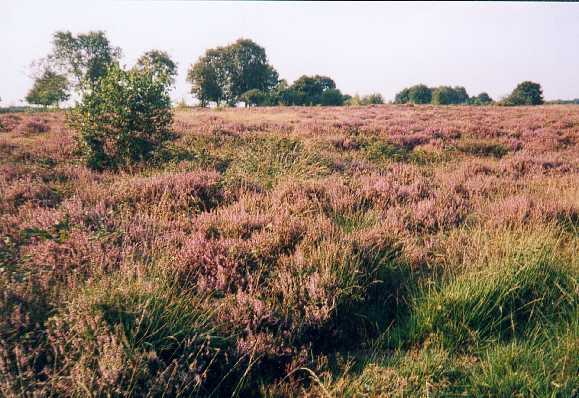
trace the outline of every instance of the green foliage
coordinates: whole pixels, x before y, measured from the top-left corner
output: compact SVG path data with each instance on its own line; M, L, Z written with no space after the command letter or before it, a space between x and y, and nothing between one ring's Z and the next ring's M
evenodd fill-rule
M136 67L140 69L150 69L157 79L166 79L173 84L177 71L177 65L166 52L158 50L150 50L144 54L137 60Z
M396 94L394 102L396 104L402 104L409 103L410 101L410 96L409 98L410 93L410 89L409 88L405 88Z
M220 103L224 101L231 106L236 104L240 99L241 95L250 90L255 89L263 91L270 91L278 83L278 75L274 68L268 64L265 49L248 39L240 39L234 43L227 46L210 49L189 69L187 79L192 85L192 92L201 102L202 106L206 106L210 102Z
M378 104L384 104L384 100L381 94L377 93L366 95L361 97L357 94L353 96L344 96L344 102L348 105L354 106L358 106Z
M344 98L340 90L336 89L326 89L322 94L320 100L320 104L324 106L341 106L344 102Z
M303 75L294 82L290 88L293 92L293 105L316 105L322 103L322 96L325 91L336 88L335 82L330 78L326 76L314 75L316 76L309 76Z
M240 100L244 102L248 106L262 106L267 104L268 94L260 90L256 89L252 89L244 93L240 96Z
M493 100L486 92L482 92L477 96L470 99L469 103L473 105L486 105L490 104L494 101Z
M54 34L53 39L53 52L49 57L50 60L65 71L74 81L77 87L82 91L92 87L102 77L106 74L109 67L117 62L121 55L121 49L111 46L103 31L92 31L88 33L75 36L70 32L65 32L59 31Z
M36 79L32 88L26 96L26 101L31 104L46 106L57 105L57 107L60 102L65 101L69 98L68 89L68 81L66 76L58 74L53 71L46 69L41 76Z
M442 86L434 89L432 95L432 103L436 105L447 105L455 103L455 99L454 92L452 88L447 86Z
M168 92L169 86L167 81L157 79L151 70L134 70L125 71L117 66L112 66L106 75L101 78L90 92L86 93L81 102L70 114L70 125L80 133L80 142L88 165L95 169L112 168L145 159L167 136L172 123L171 103Z
M504 105L509 105L513 106L522 105L539 105L544 103L542 89L540 84L529 81L526 81L519 84L514 90L509 97L504 100Z
M432 89L423 84L419 84L409 88L408 95L408 102L416 104L427 104L431 102L432 98Z
M468 103L469 97L464 87L460 87L458 86L453 88L448 86L441 86L434 89L432 93L432 104L439 105L462 104Z
M434 334L444 342L445 346L459 349L466 344L479 344L486 341L494 341L523 335L533 331L533 327L546 321L564 319L577 310L577 279L575 274L563 267L548 249L544 248L533 252L519 254L484 273L473 272L460 277L437 291L430 293L417 306L414 320L419 336Z

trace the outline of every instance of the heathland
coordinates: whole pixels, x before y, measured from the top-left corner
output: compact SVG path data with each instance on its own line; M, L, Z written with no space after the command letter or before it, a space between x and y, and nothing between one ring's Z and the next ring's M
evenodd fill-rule
M356 107L271 107L243 109L184 109L176 111L171 138L146 161L116 171L87 169L78 151L75 132L66 128L64 112L2 114L0 123L0 396L405 396L574 396L578 394L579 344L579 106L500 107L377 105Z

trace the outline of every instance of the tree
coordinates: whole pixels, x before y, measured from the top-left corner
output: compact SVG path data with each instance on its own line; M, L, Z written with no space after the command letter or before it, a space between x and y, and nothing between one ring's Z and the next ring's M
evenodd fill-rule
M293 92L293 105L314 105L322 103L322 95L327 90L335 89L336 85L332 78L325 76L316 75L314 76L309 76L303 75L294 82L290 88Z
M454 104L464 104L468 103L469 99L469 96L465 88L461 86L456 86L452 89L454 93Z
M441 86L434 89L432 93L432 97L431 102L436 105L447 105L456 103L456 94L454 90L450 87L446 86Z
M447 86L442 86L432 89L432 98L431 100L432 104L439 105L464 104L469 103L469 97L467 93L465 88L460 86L451 87Z
M33 86L26 96L26 101L31 104L46 106L57 105L61 102L65 101L69 98L68 89L68 81L66 76L57 73L49 69L45 69L43 73L38 77L36 79Z
M518 84L510 96L506 99L505 103L508 105L539 105L544 103L542 89L540 84L529 81L525 81L519 84Z
M409 88L408 97L409 102L417 104L427 104L431 102L432 96L432 90L424 84L419 84Z
M226 77L222 75L223 69L219 67L221 54L219 50L208 50L188 71L187 79L192 85L191 93L195 95L204 108L208 103L212 101L218 104L223 100L224 96L223 81Z
M158 50L150 50L141 56L137 61L136 68L141 69L150 69L156 78L161 78L168 79L171 84L173 84L177 73L177 65L166 52Z
M244 102L246 106L262 106L266 104L267 100L267 93L257 89L252 89L244 93L240 96L240 100Z
M339 89L330 88L324 91L323 92L320 99L320 104L324 106L340 106L344 104L344 97Z
M399 104L404 104L410 102L410 98L409 96L410 92L410 88L405 88L396 94L395 98L394 103Z
M377 104L384 104L384 99L382 95L378 93L372 93L362 98L362 103L366 105Z
M92 31L88 33L75 36L70 32L57 31L53 37L53 51L49 58L53 63L61 68L69 77L74 83L77 88L81 91L91 87L103 76L107 73L107 69L112 65L118 62L121 54L121 50L111 45L103 31Z
M112 65L105 74L94 84L93 88L85 93L80 104L72 112L68 121L69 125L79 133L79 140L88 166L95 169L113 168L146 159L153 150L167 138L172 121L172 113L169 92L170 86L166 80L156 78L151 69L139 70L134 68L128 71L123 70L117 65Z
M189 70L187 79L192 85L192 92L201 102L203 106L212 101L219 103L223 101L232 106L238 102L242 94L253 89L268 92L278 84L278 75L274 68L268 64L265 49L248 39L240 39L234 43L224 47L209 49Z
M482 92L477 96L475 98L477 103L481 105L485 105L489 104L493 102L492 98L486 92Z
M230 63L225 65L229 70L231 82L230 93L230 104L234 104L242 94L249 90L256 89L268 92L278 83L278 75L274 68L268 64L265 49L249 39L239 39L233 44L227 47L226 50Z

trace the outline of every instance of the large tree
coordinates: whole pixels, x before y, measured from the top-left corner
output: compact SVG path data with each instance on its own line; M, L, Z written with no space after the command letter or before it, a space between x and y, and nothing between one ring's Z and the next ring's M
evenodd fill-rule
M33 86L26 96L26 101L31 104L46 106L57 105L57 107L60 102L65 101L69 98L68 89L68 81L66 76L57 73L49 69L45 69L43 73L36 78Z
M408 96L409 102L416 104L426 104L431 103L432 97L432 89L423 84L419 84L409 88Z
M326 76L314 75L316 76L309 76L303 75L294 82L291 87L290 87L294 94L294 105L312 105L321 104L323 93L328 90L332 90L336 88L335 82L330 78Z
M93 86L101 77L105 75L110 66L117 63L121 53L120 49L111 45L108 39L103 31L93 31L86 33L75 35L68 31L57 31L53 37L53 51L49 58L54 64L59 66L70 78L78 89L82 91Z
M525 81L517 85L517 86L509 97L504 101L509 105L539 105L544 103L542 89L540 84L529 81Z
M240 39L234 43L227 46L210 49L191 67L188 73L188 80L192 85L192 92L200 101L203 106L212 101L218 103L224 101L231 106L239 102L242 94L254 89L266 92L270 91L278 82L278 75L274 68L268 64L265 49L249 39Z

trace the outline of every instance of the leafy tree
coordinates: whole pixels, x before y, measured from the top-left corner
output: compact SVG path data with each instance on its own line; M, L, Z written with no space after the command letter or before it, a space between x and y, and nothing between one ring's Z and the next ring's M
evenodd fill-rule
M450 87L446 86L441 86L434 89L432 93L432 104L439 105L447 105L456 103L456 94L454 90Z
M63 69L75 84L76 87L82 91L86 88L90 88L103 76L107 73L107 69L112 65L118 62L121 54L121 50L111 45L103 31L92 31L88 33L75 36L70 32L65 32L59 31L54 34L53 39L53 53L49 56L50 60Z
M395 98L394 103L399 104L404 104L410 102L410 90L409 88L405 88L396 94Z
M469 97L464 87L457 86L453 88L448 86L440 86L432 90L432 104L441 105L461 104L465 104L469 102Z
M223 68L218 67L221 63L221 52L218 50L208 50L188 71L187 79L192 85L191 91L197 98L201 102L201 106L205 107L212 101L218 104L223 100L224 96L223 82L225 78L223 74Z
M357 94L353 96L344 96L344 102L349 105L359 106L361 105L384 104L384 99L381 94L377 93L366 95L361 97L361 96Z
M269 91L278 83L278 74L272 66L268 64L265 49L249 39L240 39L226 48L226 52L231 63L226 65L229 70L229 74L231 81L229 104L234 104L242 94L249 90L256 89L264 91Z
M57 73L49 69L45 69L41 76L37 77L33 86L26 96L26 101L31 104L46 106L57 105L57 107L60 102L65 101L69 98L68 89L68 81L66 76Z
M201 102L203 106L212 101L219 103L223 101L230 105L235 105L240 99L241 95L250 90L255 89L268 92L274 88L278 81L278 75L274 68L268 64L265 49L248 39L240 39L234 43L225 47L218 47L207 51L189 70L187 79L192 85L192 92Z
M339 89L330 88L322 92L320 100L320 104L324 106L340 106L344 104L344 97Z
M378 93L373 93L363 97L362 100L363 104L371 105L372 104L384 104L384 99L382 95Z
M85 93L80 104L72 111L68 121L71 127L79 132L79 140L89 167L96 169L113 168L143 160L166 138L172 122L172 115L168 81L156 78L153 71L134 69L126 71L113 64L105 74L94 84L93 89Z
M489 104L493 102L492 98L486 92L482 92L477 96L475 98L477 104L484 105Z
M260 90L256 89L252 89L247 91L240 96L240 100L244 102L246 106L262 106L266 104L268 95L264 92Z
M177 65L166 52L158 50L150 50L144 54L137 60L136 67L139 69L151 69L155 77L158 78L168 79L173 85L177 71Z
M408 98L409 102L417 104L427 104L431 102L432 98L432 90L424 84L419 84L409 88L408 94Z
M539 105L544 103L542 89L540 84L529 81L524 81L517 86L512 93L506 100L505 103L508 105Z
M336 89L336 84L332 79L326 76L314 75L316 76L309 76L303 75L294 82L290 88L293 92L293 105L314 105L322 103L322 94L327 90Z
M454 104L464 104L468 103L469 99L469 96L465 88L461 86L456 86L453 88L454 94Z

